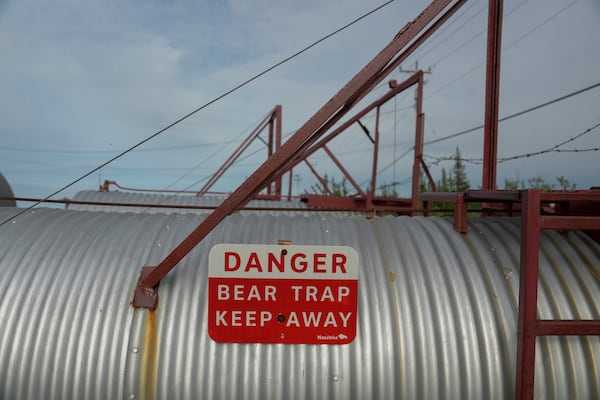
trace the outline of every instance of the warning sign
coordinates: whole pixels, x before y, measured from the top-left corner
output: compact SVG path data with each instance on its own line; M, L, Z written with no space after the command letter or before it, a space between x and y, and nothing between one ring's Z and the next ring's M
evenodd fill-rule
M208 328L210 337L217 342L242 343L345 344L352 342L356 336L358 275L358 256L355 250L346 246L321 246L220 244L213 247L209 254Z

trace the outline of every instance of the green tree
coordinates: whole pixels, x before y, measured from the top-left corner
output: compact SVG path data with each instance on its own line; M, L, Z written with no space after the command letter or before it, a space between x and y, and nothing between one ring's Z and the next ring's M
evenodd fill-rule
M457 146L455 154L452 158L455 162L449 171L442 167L440 180L437 181L437 191L442 192L464 192L470 188L470 183L466 174L466 168L462 160L459 148ZM426 183L423 189L430 189Z
M441 178L437 185L438 187L438 191L445 192L453 191L452 190L452 183L451 179L448 175L447 171L443 168L442 167L441 174Z
M523 180L519 180L519 178L513 180L511 179L505 178L504 185L504 189L509 190L518 190L524 188L525 185Z
M420 193L433 191L433 188L429 181L426 177L422 171L420 174L419 187L419 191Z
M347 186L348 183L345 177L340 181L336 181L335 178L329 178L326 173L323 178L325 182L330 191L336 196L349 196L349 190ZM312 193L319 195L327 195L329 194L324 185L319 182L311 187Z
M554 185L548 183L540 176L536 176L531 178L527 179L529 189L530 188L535 188L543 190L550 190L554 188Z
M561 176L563 175L556 177L557 182L558 180L559 186L562 190L574 190L576 189L576 185L575 183L571 184L569 180L563 176Z
M557 188L563 190L573 190L576 188L576 184L572 184L568 179L563 176L559 176L555 178L558 183L558 185L546 182L544 178L540 176L536 176L527 179L527 185L524 180L518 178L513 180L511 179L505 179L504 188L508 190L517 190L529 188L534 188L544 190L552 190Z
M470 188L470 184L466 174L466 168L463 163L461 157L460 151L457 146L454 158L455 161L451 171L451 191L463 192Z
M440 179L436 181L436 192L464 192L470 188L470 183L467 177L466 168L464 164L458 146L452 159L455 161L449 171L442 167ZM453 214L450 210L454 207L453 203L440 202L435 205L436 209L441 211L432 213L435 215L449 215ZM427 191L433 191L431 185L421 175L421 180L420 189L422 192ZM477 204L470 203L469 208L477 207Z
M390 184L384 183L383 185L379 187L377 194L378 196L385 197L391 197L395 198L399 197L399 196L395 188L395 184L394 183Z

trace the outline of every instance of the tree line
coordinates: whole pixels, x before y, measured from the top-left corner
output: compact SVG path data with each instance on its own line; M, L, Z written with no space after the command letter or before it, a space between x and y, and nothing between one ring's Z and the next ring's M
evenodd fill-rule
M434 185L437 192L463 192L472 188L466 173L466 168L460 154L460 150L457 146L453 157L454 163L449 169L442 167L439 178ZM570 182L565 176L559 176L555 178L556 182L547 182L542 176L536 176L525 179L504 179L504 189L509 190L517 190L529 188L535 188L545 190L551 190L555 189L564 190L575 190L576 184ZM349 196L351 193L346 177L339 181L332 177L328 177L326 173L323 180L333 195L340 196ZM376 192L377 196L388 197L398 197L398 193L395 189L395 184L383 184ZM324 185L320 183L311 186L309 193L324 195L329 194ZM420 192L429 192L434 191L429 182L421 175L420 184Z

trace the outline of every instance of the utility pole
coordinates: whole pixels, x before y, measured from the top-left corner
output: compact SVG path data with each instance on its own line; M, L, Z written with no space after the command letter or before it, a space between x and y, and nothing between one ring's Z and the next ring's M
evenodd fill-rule
M406 73L413 74L419 71L418 61L415 61L414 68L413 70L407 69L403 69L401 64L399 67L399 72L402 73ZM425 74L430 74L432 73L431 69L431 65L427 70L423 70L424 75ZM417 89L415 89L415 108L418 94Z
M396 103L396 99L394 96L394 144L393 159L396 160L397 156L397 119L396 115L397 111ZM414 69L403 69L401 64L398 70L401 73L406 73L413 74L420 70L419 69L418 61L415 61ZM415 113L418 113L417 107L419 93L418 91L418 87L415 87L414 102ZM397 182L396 177L396 166L394 163L393 174L393 180L394 185ZM423 70L423 74L432 74L431 65L427 70Z

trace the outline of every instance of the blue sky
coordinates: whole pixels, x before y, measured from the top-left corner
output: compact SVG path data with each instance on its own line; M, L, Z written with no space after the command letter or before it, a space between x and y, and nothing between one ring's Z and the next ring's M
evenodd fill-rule
M0 168L18 197L44 197L241 82L382 3L358 0L314 1L164 1L0 0L0 121ZM78 190L95 189L100 181L110 178L125 186L161 189L198 189L275 104L283 105L283 131L287 135L300 126L391 39L404 24L415 17L430 2L396 0L376 13L202 111L55 197L72 197ZM600 82L600 2L596 0L505 0L500 116L506 116ZM421 68L431 68L425 88L426 142L483 124L485 41L487 1L469 1L454 19L402 66L409 70L417 61ZM600 122L600 87L500 124L499 158L543 150L574 137ZM498 187L507 179L541 176L549 182L561 174L581 188L599 184L600 152L552 153L505 162L498 166ZM414 123L413 92L408 90L382 109L382 167L412 147ZM359 129L351 129L331 146L361 183L367 184L370 173L370 145ZM482 158L482 130L424 147L434 176L452 163L435 161L452 154L458 146L464 158ZM259 141L249 150L259 152L242 160L215 186L216 190L233 191L265 158ZM407 155L380 175L380 182L405 182L396 188L401 193L409 189L410 159ZM560 147L564 149L587 149L600 147L600 127ZM310 187L316 181L305 169L297 169L297 193ZM337 171L323 155L316 154L312 160L320 172L335 176ZM481 165L467 162L467 171L473 188L481 184ZM403 80L409 75L396 70L389 79ZM385 93L383 84L365 102ZM372 115L362 122L373 123Z

